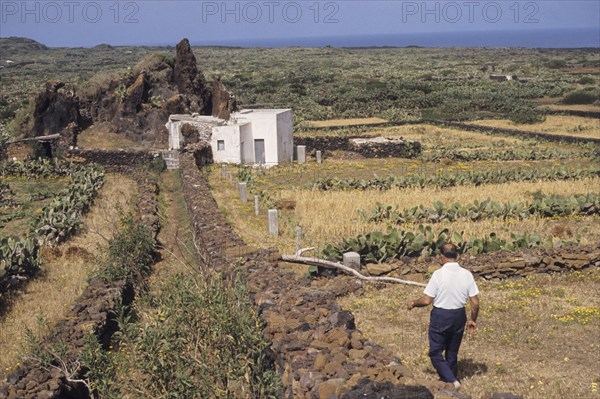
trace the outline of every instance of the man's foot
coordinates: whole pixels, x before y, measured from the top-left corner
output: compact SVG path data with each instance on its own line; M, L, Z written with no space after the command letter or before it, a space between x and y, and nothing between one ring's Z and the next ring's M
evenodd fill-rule
M457 391L460 389L461 385L458 381L453 381L455 382L448 382L444 384L444 389L452 391Z

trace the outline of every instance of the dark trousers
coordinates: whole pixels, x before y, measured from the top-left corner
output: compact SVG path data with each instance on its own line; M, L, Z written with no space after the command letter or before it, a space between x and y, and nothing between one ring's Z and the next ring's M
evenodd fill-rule
M430 317L429 336L430 349L429 354L432 364L438 373L442 381L447 382L453 382L458 380L458 353L462 340L466 322L466 313L464 308L452 310L441 309L433 307Z

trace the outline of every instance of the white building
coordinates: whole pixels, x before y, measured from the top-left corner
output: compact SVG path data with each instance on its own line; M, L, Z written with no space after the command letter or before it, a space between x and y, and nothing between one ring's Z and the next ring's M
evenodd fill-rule
M211 116L187 115L171 115L166 125L169 131L169 149L178 149L183 138L181 132L182 125L190 124L198 128L201 133L211 129L210 140L214 163L233 163L249 165L263 165L270 166L279 164L292 158L293 154L293 132L292 109L251 109L233 113L228 122Z

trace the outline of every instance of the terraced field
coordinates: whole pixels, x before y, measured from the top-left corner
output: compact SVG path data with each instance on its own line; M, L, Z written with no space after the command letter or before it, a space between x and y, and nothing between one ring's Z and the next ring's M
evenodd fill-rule
M595 204L600 185L598 147L593 145L554 143L510 136L494 135L419 124L383 128L356 127L303 131L302 136L386 136L421 141L423 153L416 159L365 159L352 153L341 151L327 152L322 165L311 159L304 165L282 166L263 171L228 167L229 177L223 177L218 167L209 174L213 192L222 210L245 241L257 245L272 245L284 253L293 254L298 246L296 231L298 225L302 227L301 247L315 247L314 254L325 257L335 257L348 250L358 250L364 263L385 260L404 254L418 262L429 254L434 255L439 240L452 239L465 251L467 259L476 259L478 253L501 251L502 258L519 256L522 252L552 248L597 248L600 232L600 215ZM592 337L600 333L600 304L594 292L600 288L596 269L559 276L536 276L514 281L481 282L483 307L480 332L466 338L461 365L466 392L476 398L485 398L495 391L508 391L532 398L592 397L600 381L592 369L599 365L596 357L583 354L599 348ZM389 287L382 290L372 289L341 299L342 306L356 313L359 328L370 338L390 349L424 380L436 380L427 355L427 312L406 314L401 308L406 299L419 294L417 289L406 287ZM240 203L236 184L237 179L247 181L251 193L260 196L260 214L255 216L254 202ZM566 347L571 349L562 351L552 370L536 367L550 347ZM279 237L268 235L266 208L279 209ZM548 132L565 132L566 125L553 126L554 117L549 117L546 124L536 126ZM596 120L575 121L588 132L594 132ZM423 281L427 276L415 276L416 281Z

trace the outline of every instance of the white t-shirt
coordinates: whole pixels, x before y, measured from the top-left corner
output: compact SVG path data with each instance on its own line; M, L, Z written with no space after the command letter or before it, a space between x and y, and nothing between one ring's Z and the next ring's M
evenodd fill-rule
M433 306L444 309L458 309L464 307L469 297L477 296L479 291L471 272L463 268L457 262L450 262L445 264L439 269L434 272L424 291L425 294L433 298Z

